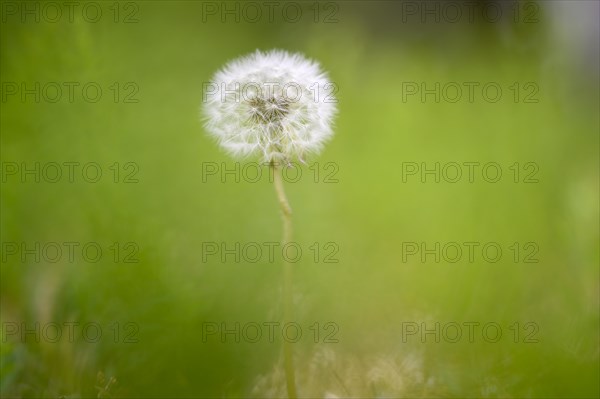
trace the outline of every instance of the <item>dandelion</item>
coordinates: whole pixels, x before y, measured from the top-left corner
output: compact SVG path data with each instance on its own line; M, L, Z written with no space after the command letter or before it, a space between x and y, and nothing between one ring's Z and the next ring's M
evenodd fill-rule
M298 160L303 162L306 155L318 153L333 134L331 123L336 113L335 86L317 64L299 54L291 54L284 51L274 50L264 53L259 51L231 62L214 75L211 83L205 85L204 112L206 129L228 153L234 156L249 157L259 157L266 162L278 162L284 164Z
M211 82L204 87L204 127L229 154L238 157L259 157L273 169L274 184L282 214L283 224L282 246L292 241L292 212L284 190L280 168L294 161L304 162L306 156L318 153L333 134L332 120L336 113L335 86L316 62L306 59L303 55L274 50L264 53L259 51L232 61L215 74ZM283 275L283 302L284 322L292 322L292 265L284 260ZM297 398L292 348L290 343L284 339L283 356L288 398Z

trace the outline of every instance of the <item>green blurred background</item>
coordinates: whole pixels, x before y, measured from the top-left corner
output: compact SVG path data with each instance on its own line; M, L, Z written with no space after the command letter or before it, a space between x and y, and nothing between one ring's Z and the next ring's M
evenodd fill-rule
M337 164L336 183L315 182L307 166L300 182L285 185L294 213L295 238L307 252L295 266L295 319L304 330L294 349L300 397L599 397L598 3L586 1L495 3L504 13L497 23L480 16L489 3L478 3L472 23L462 2L463 23L411 14L402 2L298 3L303 15L294 23L283 17L280 2L270 22L264 5L258 22L206 13L226 3L144 1L133 3L96 2L103 15L96 24L84 20L81 1L70 22L65 10L57 23L11 12L25 3L3 2L0 64L3 95L16 83L97 82L104 91L98 103L85 102L76 87L74 101L21 101L20 93L1 99L1 156L3 167L1 199L1 396L10 397L285 397L280 340L253 342L202 338L203 323L261 323L281 320L281 265L277 262L221 262L218 256L203 262L203 243L271 242L280 240L281 224L275 193L267 178L254 183L201 175L207 163L235 165L204 132L199 117L203 86L224 63L257 49L299 51L319 61L339 88L335 137L317 159L322 175L327 161ZM504 169L501 181L489 184L476 173L474 182L421 181L418 175L402 180L403 163L496 162ZM497 263L463 259L455 263L411 256L403 261L403 243L469 242L498 242L505 254ZM77 173L72 184L64 176L57 184L6 174L9 163L34 163L98 162L104 174L98 183L87 183ZM402 95L408 81L433 87L436 82L498 82L504 93L498 102L487 102L476 88L474 100L446 101ZM37 242L97 242L105 252L98 263L62 258L56 263L10 254L8 243L26 243L30 248ZM487 342L477 329L474 342L405 335L402 325L426 323L429 328L454 322L499 323L503 336L497 343ZM102 325L103 339L89 343L76 328L75 339L51 340L10 333L10 327L71 323ZM307 249L313 243L337 243L337 263L314 262ZM513 262L508 247L515 242L537 244L537 263ZM535 162L537 183L514 182L510 165ZM312 325L337 324L337 343L313 342ZM136 183L123 183L128 161L137 164ZM137 244L136 263L123 262L127 242ZM523 102L528 81L539 87L534 103ZM523 342L528 322L535 323L537 343ZM116 241L122 251L116 263L109 248ZM121 175L115 184L111 167L117 161ZM120 82L119 102L113 100L113 83ZM122 101L135 87L139 88L132 103ZM118 381L106 390L97 389L112 377ZM508 87L520 83L519 102ZM515 344L513 324L519 323L520 335ZM123 342L131 330L136 342ZM115 322L121 334L113 340Z

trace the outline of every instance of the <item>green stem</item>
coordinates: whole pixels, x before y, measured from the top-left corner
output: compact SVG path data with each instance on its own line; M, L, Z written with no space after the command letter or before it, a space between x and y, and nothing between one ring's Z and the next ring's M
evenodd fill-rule
M270 163L274 177L274 184L282 214L283 226L283 230L282 247L292 241L292 212L284 190L280 167L274 162ZM284 323L292 322L292 282L293 278L292 271L292 265L284 257L283 272L283 301ZM293 353L291 343L284 339L283 346L284 364L287 386L287 392L290 399L297 399L295 380L295 374L293 362Z

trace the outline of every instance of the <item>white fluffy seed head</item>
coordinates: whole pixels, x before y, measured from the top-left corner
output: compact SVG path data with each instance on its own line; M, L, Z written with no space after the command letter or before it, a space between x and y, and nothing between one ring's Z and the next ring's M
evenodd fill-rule
M261 53L258 49L255 53L233 60L216 73L211 82L204 85L203 104L204 127L228 153L240 157L258 157L267 162L279 162L286 163L297 160L303 162L306 155L318 153L326 141L333 135L332 121L337 111L335 95L336 88L316 62L307 59L300 54L292 54L278 49Z

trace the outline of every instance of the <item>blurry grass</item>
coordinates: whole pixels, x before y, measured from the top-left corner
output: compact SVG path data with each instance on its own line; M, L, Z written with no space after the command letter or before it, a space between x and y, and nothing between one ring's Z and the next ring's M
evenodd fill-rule
M106 261L95 264L2 263L2 321L94 321L103 325L133 321L140 325L139 344L115 344L106 339L97 344L2 343L2 395L44 396L69 395L95 396L98 370L120 381L114 395L147 397L248 396L260 375L271 373L279 358L279 344L201 343L201 322L270 321L279 319L278 264L201 264L202 241L279 241L280 228L273 188L267 183L201 183L202 162L231 162L205 134L198 121L202 85L225 61L258 48L278 47L302 51L320 61L340 88L336 136L317 162L339 164L338 184L311 183L309 178L288 186L299 243L336 241L340 248L338 264L312 264L307 256L297 266L298 318L302 325L331 320L340 325L339 344L331 344L339 370L367 376L379 357L402 358L418 352L424 378L435 382L421 392L406 390L406 396L503 397L598 397L598 99L592 88L574 99L563 87L565 79L578 85L576 73L549 65L542 50L530 52L530 47L552 48L540 26L535 32L521 32L504 48L493 34L459 29L447 38L417 38L373 32L373 22L348 6L342 7L342 23L329 25L203 24L198 21L200 3L178 3L170 8L150 1L142 5L139 25L75 24L2 25L2 81L99 81L103 88L114 82L135 81L140 87L138 104L35 103L3 102L1 161L139 163L139 184L123 185L104 180L97 184L3 184L0 204L2 241L99 241L105 248L113 242L133 241L140 245L139 264L116 264ZM514 241L539 243L540 264L401 263L401 242L474 241L498 241L505 247ZM533 320L540 326L539 344L513 344L509 337L496 344L402 343L402 321L496 321L504 327ZM504 166L531 161L540 164L540 184L513 184L508 178L497 184L402 183L401 163L407 162L494 161ZM539 104L489 103L402 103L401 84L405 82L496 81L507 87L514 81L539 83ZM322 392L345 393L324 366ZM299 364L319 349L303 341L298 347Z

